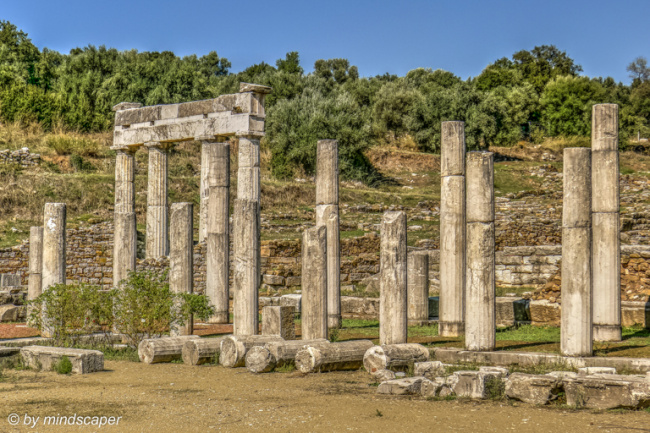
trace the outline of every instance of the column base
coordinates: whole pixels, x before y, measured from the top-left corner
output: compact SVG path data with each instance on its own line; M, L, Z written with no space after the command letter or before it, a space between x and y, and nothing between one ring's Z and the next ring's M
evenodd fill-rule
M208 323L213 324L228 324L229 322L229 313L230 312L227 311L223 312L216 312L214 316L213 316L208 319Z
M621 326L613 325L601 325L593 324L593 341L605 341L616 342L622 340L622 333Z
M439 321L439 328L438 332L439 336L446 337L459 337L464 335L464 322L447 322Z
M336 329L341 328L342 324L342 317L341 315L331 314L332 315L328 315L328 328L331 329Z
M439 320L419 319L408 319L408 326L417 326L422 327L427 326L431 326L439 322L437 321Z

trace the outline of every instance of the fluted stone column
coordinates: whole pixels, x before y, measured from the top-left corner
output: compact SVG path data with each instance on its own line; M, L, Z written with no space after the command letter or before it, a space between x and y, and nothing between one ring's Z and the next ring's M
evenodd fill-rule
M591 148L565 148L564 152L563 185L562 245L561 294L562 303L561 314L561 353L566 356L592 356L592 266L591 207Z
M43 290L47 290L48 288L57 284L66 284L66 205L63 203L46 203L44 209L43 246L42 271L42 284ZM47 337L52 337L52 331L47 325L49 319L46 317L42 317L42 321L44 325L42 332L42 336Z
M495 271L495 238L494 183L493 154L489 152L469 152L467 156L466 173L467 190L466 235L466 256L465 339L466 350L487 351L495 349L496 334Z
M429 320L429 255L425 252L415 252L408 256L408 323L414 325L421 325Z
M328 277L327 266L328 262L327 257L327 229L324 225L307 229L303 232L302 253L302 302L301 306L302 340L328 338L328 286L327 281Z
M137 251L137 232L135 208L135 191L134 187L135 165L135 150L130 148L115 149L117 153L116 157L114 227L113 278L113 285L117 288L121 280L127 279L129 271L135 270Z
M171 291L176 294L187 293L193 293L193 257L194 253L193 244L193 203L173 203L171 207L170 246L170 268L169 281ZM183 335L191 335L193 331L193 325L192 318L183 325L175 325L170 331L170 335L174 336Z
M29 269L28 292L27 299L31 301L37 298L42 292L43 243L43 227L34 226L30 228L29 253Z
M215 315L209 319L209 323L229 323L229 297L230 289L229 284L230 235L229 210L230 170L230 147L229 143L210 140L202 140L202 153L205 166L205 180L208 187L205 216L206 220L206 289L205 293L215 308Z
M147 212L146 222L147 226L146 239L146 258L159 258L169 255L168 226L168 145L162 143L152 142L145 144L149 152L148 175Z
M464 334L465 291L465 184L465 149L464 122L458 121L442 122L441 153L441 201L440 224L440 293L439 316L439 335L447 337L457 337Z
M325 226L327 230L327 299L328 303L327 308L328 328L339 328L342 322L341 315L340 282L340 227L339 204L339 178L338 155L338 140L319 140L317 146L316 201L316 226Z
M618 104L597 104L592 107L592 188L592 247L593 261L592 266L593 280L593 340L598 341L621 341L620 235L619 216L619 163L618 140Z
M406 213L401 211L388 211L384 213L381 228L380 271L380 345L407 343L407 224Z
M233 221L234 253L233 286L234 294L233 299L234 331L235 335L255 335L259 332L258 300L261 272L260 237L261 216L260 211L260 165L259 138L251 136L238 136L239 140L237 188L237 199L235 200Z

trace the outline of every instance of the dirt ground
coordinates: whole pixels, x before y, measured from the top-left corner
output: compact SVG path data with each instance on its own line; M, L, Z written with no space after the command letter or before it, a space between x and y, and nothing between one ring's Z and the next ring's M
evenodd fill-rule
M243 369L227 369L217 366L192 367L177 363L149 365L124 361L107 361L105 372L86 375L62 376L52 372L8 371L6 379L0 383L0 432L28 431L51 432L90 431L123 432L207 432L211 431L320 432L358 431L363 432L429 432L433 431L498 432L506 431L533 432L601 432L650 431L650 413L642 411L593 412L554 408L544 408L506 402L434 401L421 398L379 396L368 375L359 371L316 374L303 376L296 372L253 375ZM122 417L117 425L100 427L43 426L44 416L74 416ZM33 429L26 426L11 427L8 421L9 414L18 414L21 425L27 416L40 418Z

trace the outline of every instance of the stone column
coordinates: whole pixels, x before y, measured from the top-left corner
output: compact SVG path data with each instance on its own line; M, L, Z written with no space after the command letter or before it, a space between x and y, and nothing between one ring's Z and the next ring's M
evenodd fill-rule
M200 198L199 221L199 242L203 242L207 240L207 226L208 204L209 195L208 174L210 161L209 150L209 146L206 146L206 142L202 142L201 149L200 174ZM196 142L200 140L195 137ZM210 141L205 140L209 143Z
M193 258L194 254L193 229L193 207L192 203L173 203L171 207L170 246L170 252L169 256L170 266L169 282L171 291L176 294L187 293L193 293ZM177 325L169 331L171 336L186 335L191 335L193 331L193 323L192 318L182 326Z
M230 147L229 143L210 140L202 140L202 153L205 166L205 181L207 185L208 195L205 218L206 235L206 295L215 308L215 315L209 319L209 323L229 323L229 291L230 228L229 218L230 162Z
M156 142L144 143L149 152L148 176L146 245L146 258L159 258L169 255L168 227L168 145Z
M407 222L406 213L401 211L388 211L384 213L381 228L380 267L380 345L407 343Z
M42 278L43 256L43 227L39 227L35 226L30 228L29 253L29 269L28 292L27 299L31 301L37 298L42 292Z
M233 286L234 293L233 302L233 331L235 335L256 335L259 330L259 314L258 301L261 272L260 241L260 165L259 138L252 136L238 136L239 140L237 188L237 200L235 200L233 221L234 253Z
M485 351L494 350L496 337L495 288L495 230L493 153L487 152L469 152L467 156L466 177L467 182L466 243L466 259L465 336L465 346L466 350Z
M63 203L46 203L44 209L43 247L42 270L42 284L43 290L47 290L48 288L57 284L66 284L66 205ZM42 320L43 324L43 328L41 334L45 337L52 337L52 330L47 326L48 318L43 314Z
M113 278L113 287L118 287L120 282L128 277L128 272L135 270L137 250L137 230L136 225L134 180L135 172L135 150L130 148L118 148L116 158L115 191L114 226Z
M414 325L421 325L428 321L429 315L429 255L425 252L414 252L408 258L408 323Z
M621 341L620 237L619 214L619 165L618 142L618 104L597 104L592 107L592 179L592 219L593 231L592 247L593 269L593 339L597 341Z
M465 172L465 151L464 122L458 121L442 122L441 153L441 196L440 229L440 295L439 318L439 335L447 337L457 337L464 334L465 291Z
M592 356L592 278L591 201L591 149L587 148L564 148L563 189L561 296L562 303L561 314L561 353L566 356Z
M317 146L316 201L316 226L325 226L327 230L327 272L328 328L338 328L342 325L341 312L340 287L340 242L339 189L338 144L337 140L319 140Z
M303 232L302 253L302 305L301 309L302 339L306 340L322 338L328 338L328 280L327 239L327 229L324 225L307 229Z

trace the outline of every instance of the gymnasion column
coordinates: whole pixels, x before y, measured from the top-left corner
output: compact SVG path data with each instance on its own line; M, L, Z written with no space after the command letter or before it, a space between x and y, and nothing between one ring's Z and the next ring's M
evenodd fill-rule
M592 356L592 259L591 214L591 148L564 148L563 166L562 262L561 277L561 353L566 356Z
M592 212L593 238L592 242L593 302L593 340L598 341L621 341L620 238L619 213L619 164L618 141L618 104L597 104L592 107Z
M169 281L170 289L174 294L193 293L193 257L194 253L193 242L193 207L192 203L173 203L171 207L170 248L170 268ZM191 316L183 325L175 324L171 324L170 336L191 335L193 331L193 322ZM180 308L180 300L176 300L174 308Z
M168 154L169 144L156 142L145 143L149 153L148 172L148 182L146 228L146 258L159 258L169 255L168 226Z
M380 345L407 343L407 222L406 213L402 211L388 211L384 213L381 228L380 263Z
M465 286L465 151L464 122L458 121L442 122L441 141L441 196L440 219L440 288L439 321L439 335L447 337L458 337L464 333Z
M260 238L260 166L259 137L253 136L238 136L239 140L237 190L237 199L235 200L233 221L234 253L233 282L233 334L238 335L256 335L259 330L259 302L258 298L261 273Z
M316 226L325 226L327 230L327 313L329 328L341 328L340 269L340 236L339 191L338 140L319 140L317 146L316 199Z
M488 152L469 152L467 156L466 175L467 188L466 263L465 332L465 349L475 351L489 351L495 348L496 333L495 292L495 230L493 153Z
M62 203L46 203L44 209L43 248L42 271L42 286L44 291L54 285L66 283L66 204ZM42 319L43 325L42 336L47 337L52 337L52 331L48 325L49 320L44 313Z
M429 317L429 254L425 251L412 252L408 257L408 281L407 285L408 297L408 325L414 325L421 326L428 323Z
M31 301L37 298L42 293L43 239L43 227L34 226L30 228L29 251L29 268L28 291L27 299Z
M328 338L328 296L327 247L327 228L323 226L306 229L303 233L302 250L302 305L301 309L302 329L302 339L307 340L323 338Z
M137 236L135 206L135 191L134 187L135 165L135 148L116 148L115 189L114 228L113 277L113 287L118 287L120 282L128 277L128 272L135 270L137 250Z

